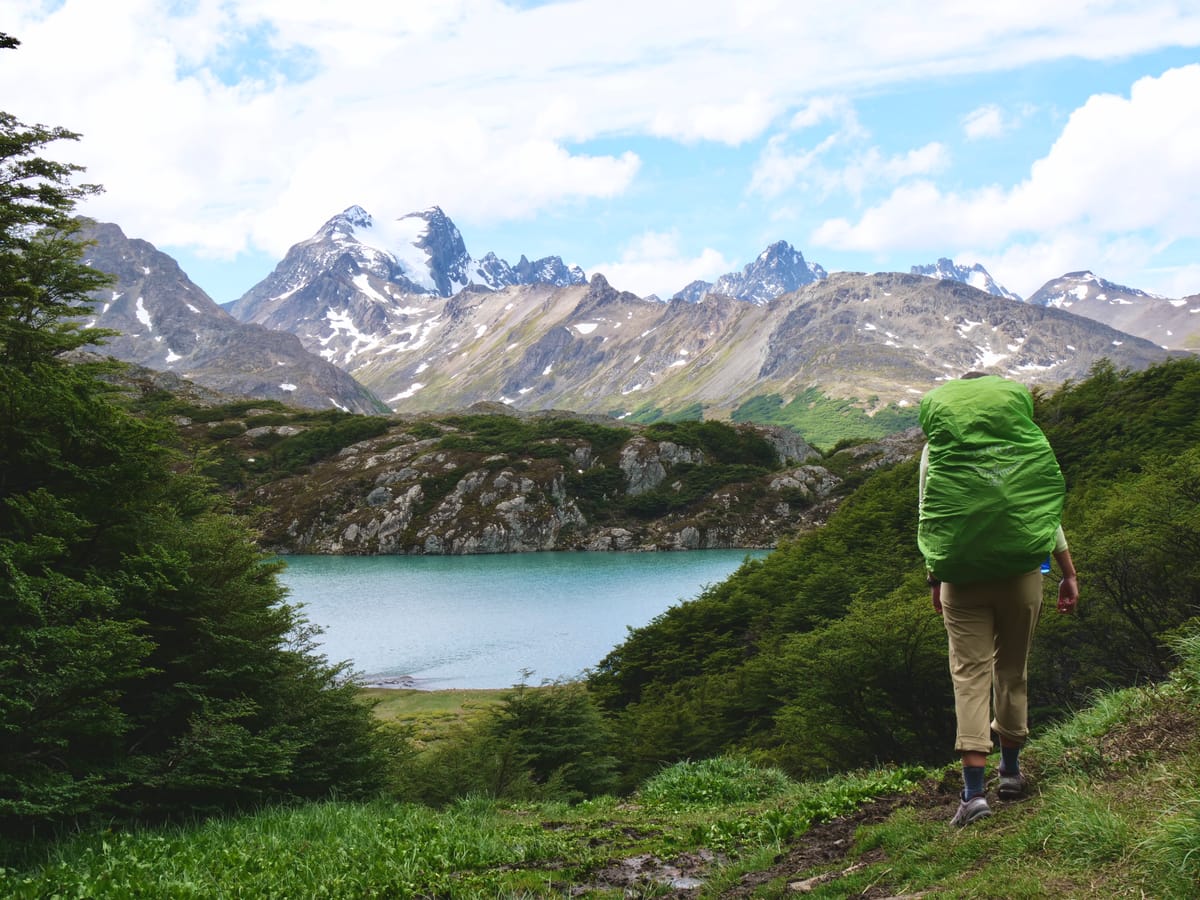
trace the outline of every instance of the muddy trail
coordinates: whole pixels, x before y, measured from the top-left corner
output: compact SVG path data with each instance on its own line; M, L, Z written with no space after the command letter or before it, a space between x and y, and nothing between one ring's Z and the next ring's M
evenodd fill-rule
M749 898L762 885L779 880L786 881L790 892L801 894L812 888L835 880L883 858L882 850L859 855L852 863L847 862L858 827L883 822L899 807L916 808L922 817L949 820L957 806L961 783L956 774L939 779L927 779L910 793L879 798L858 808L855 812L814 826L790 842L769 868L745 874L737 884L723 891L719 896L725 898ZM599 869L588 883L570 886L568 893L572 896L588 895L594 892L620 890L626 897L693 898L698 896L713 868L728 861L711 851L699 850L669 859L643 855L614 860ZM883 884L849 896L874 900L896 896Z

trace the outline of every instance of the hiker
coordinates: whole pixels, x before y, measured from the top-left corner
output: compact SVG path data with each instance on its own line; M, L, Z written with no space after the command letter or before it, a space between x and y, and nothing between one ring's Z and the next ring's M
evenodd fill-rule
M1041 608L1043 563L1052 553L1061 573L1057 606L1059 613L1073 613L1078 601L1077 577L1061 525L1065 482L1048 441L1033 420L1033 400L1026 387L998 376L973 372L930 391L921 401L919 419L927 440L921 456L918 544L926 563L933 606L942 615L947 633L957 721L956 750L961 754L964 786L952 826L961 827L991 814L986 798L985 769L994 731L999 738L1001 757L997 794L1001 800L1019 799L1028 785L1019 765L1019 753L1027 737L1027 658Z

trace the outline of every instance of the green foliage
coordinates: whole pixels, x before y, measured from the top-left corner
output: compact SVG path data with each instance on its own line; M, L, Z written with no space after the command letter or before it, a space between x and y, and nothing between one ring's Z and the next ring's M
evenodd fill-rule
M422 801L442 803L475 793L501 798L539 798L575 802L612 791L616 786L616 760L611 751L611 735L602 715L584 686L576 682L546 684L534 689L522 683L503 695L500 701L427 754L410 775L410 787Z
M556 897L631 888L620 876L641 874L633 889L659 893L656 877L713 852L726 858L687 872L703 878L707 895L754 883L760 896L782 896L790 883L824 873L810 893L818 897L913 893L1040 898L1046 896L1141 896L1191 898L1200 868L1200 778L1194 738L1200 641L1193 629L1178 641L1187 673L1155 688L1124 691L1085 724L1073 721L1034 741L1024 755L1037 781L1032 797L1021 804L996 804L993 817L962 832L945 826L951 787L944 774L910 766L865 770L801 784L751 766L742 757L689 762L655 773L629 801L606 798L570 805L561 801L508 803L474 792L437 810L385 801L367 803L321 802L278 807L176 827L79 834L49 848L24 846L0 867L0 896L20 898L59 896L369 896ZM1146 758L1118 769L1080 770L1071 751L1093 744L1124 759L1128 737L1155 737L1142 743ZM830 868L822 862L807 869L779 848L807 834L805 848L855 860ZM814 824L846 816L875 799L881 801L846 840L844 828L809 832ZM1175 732L1155 729L1177 721Z
M793 771L818 772L885 762L938 762L954 741L954 719L947 712L954 702L947 672L945 631L940 620L932 612L923 580L912 578L881 601L858 595L844 615L817 629L788 636L781 646L777 663L773 665L784 701L776 714L775 747L771 754Z
M666 683L705 672L727 673L775 642L777 630L805 630L842 613L855 593L892 590L919 560L915 545L915 517L906 501L915 493L916 466L909 464L878 475L846 502L824 527L779 548L765 560L749 561L723 583L709 588L694 601L671 608L644 628L636 630L599 665L592 680L606 707L615 709L640 699L644 686L659 681Z
M1085 593L1076 617L1070 622L1053 622L1034 649L1034 671L1043 677L1034 686L1039 704L1062 705L1077 697L1080 691L1165 677L1178 660L1170 641L1185 625L1200 620L1200 448L1192 447L1173 458L1153 457L1143 460L1141 470L1111 483L1092 487L1073 506L1072 548Z
M617 498L623 495L626 488L627 479L624 471L614 466L598 466L579 472L572 472L567 474L567 485L571 492L577 499L582 509L590 516L598 515Z
M461 430L459 434L448 434L442 437L438 447L492 455L496 454L557 456L566 453L558 442L567 440L588 443L597 457L609 457L631 436L627 429L592 423L572 418L535 418L529 419L500 415L465 415L446 418L444 422Z
M719 421L689 422L664 422L653 424L645 429L646 436L657 441L669 441L686 446L700 449L715 462L726 464L740 464L772 468L778 463L774 447L761 435L745 429L740 429Z
M623 421L635 424L650 424L662 420L665 414L662 408L646 404L627 414L622 411L618 412L614 410L614 415L620 415Z
M222 422L213 426L208 430L207 435L211 440L225 440L230 438L237 437L244 433L247 429L242 423L234 421L232 422Z
M419 440L426 440L438 437L443 434L442 430L430 422L417 422L407 426L407 432L415 438Z
M760 767L743 758L724 756L694 762L686 761L670 766L647 780L642 786L638 794L639 801L650 808L682 809L692 807L710 807L757 801L779 796L795 787L794 782L778 769Z
M680 409L669 413L665 417L665 421L670 422L682 422L693 421L698 422L703 419L703 404L696 402Z
M339 414L336 420L327 425L308 428L298 434L286 437L273 447L271 455L273 469L279 474L292 474L306 466L331 456L347 446L383 434L388 430L389 422L388 418Z
M960 831L945 824L958 774L909 766L868 769L799 784L736 756L688 762L654 773L629 800L504 802L475 791L436 809L385 801L294 804L177 827L85 833L48 848L25 847L0 866L0 895L17 898L60 896L339 896L556 897L632 890L661 893L658 875L696 874L713 897L753 884L761 896L784 896L790 884L815 876L810 893L818 898L926 893L992 897L1113 896L1193 897L1200 868L1200 777L1195 735L1200 642L1194 629L1178 641L1188 674L1157 687L1127 690L1096 714L1091 711L1032 742L1023 756L1036 781L1031 798L1019 804L996 803L993 817ZM1102 748L1121 767L1081 770L1076 761L1089 744ZM1139 737L1143 758L1131 762L1127 744ZM803 837L805 857L779 850ZM823 832L812 825L847 816L841 826ZM687 863L716 854L717 860L692 870ZM856 817L854 812L872 801L882 801ZM842 861L830 868L823 851Z
M821 530L799 538L634 632L602 661L590 677L591 688L614 720L627 779L636 779L679 759L740 749L800 775L885 760L940 758L952 742L953 711L940 622L931 609L915 544L916 468L909 463L865 477ZM1101 365L1090 380L1036 400L1071 487L1065 524L1081 579L1082 603L1076 616L1043 615L1030 663L1031 705L1039 723L1059 717L1101 687L1163 678L1177 660L1173 639L1200 617L1200 453L1198 446L1200 360L1178 359L1140 373L1119 373ZM638 500L656 513L671 508L661 489ZM674 485L688 474L676 467ZM1046 602L1053 609L1053 584Z
M905 407L889 404L869 414L855 398L830 398L813 386L798 394L787 404L779 394L758 395L742 403L731 415L733 421L780 425L794 430L815 446L828 447L848 439L875 439L910 428L918 424L917 407Z
M73 185L73 177L83 169L76 165L51 161L40 155L49 144L80 137L67 129L25 125L8 113L0 112L0 365L29 373L50 356L97 341L109 332L83 328L75 318L89 309L89 294L110 282L109 277L80 264L84 248L72 238L80 226L70 217L76 202L100 191L95 185Z
M71 324L103 277L84 266L66 217L75 198L89 192L66 184L76 167L47 162L33 155L47 140L73 136L57 130L27 129L0 113L0 835L28 836L100 817L193 815L277 799L320 796L334 790L362 797L386 783L392 749L338 667L314 654L309 626L284 600L274 565L264 562L244 526L217 507L210 483L180 473L167 448L175 437L164 421L136 417L113 402L95 367L68 365L59 354L99 336Z
M770 472L769 468L760 466L736 464L714 465L697 465L681 463L672 468L669 478L655 489L625 499L621 505L623 509L635 516L645 519L657 518L688 507L710 494L719 487L740 483L753 482Z
M1090 483L1104 483L1140 468L1145 460L1178 453L1200 444L1200 358L1191 356L1172 359L1141 372L1117 371L1107 360L1097 364L1086 381L1066 384L1048 397L1037 396L1037 417L1052 444L1070 487L1082 487Z
M170 414L185 417L196 423L206 423L219 422L244 417L253 410L267 410L271 412L248 417L248 425L280 424L279 422L262 420L273 420L282 415L285 421L293 421L295 414L293 410L290 414L287 408L277 400L240 400L211 407L186 404L177 404L168 410L162 410L163 414Z

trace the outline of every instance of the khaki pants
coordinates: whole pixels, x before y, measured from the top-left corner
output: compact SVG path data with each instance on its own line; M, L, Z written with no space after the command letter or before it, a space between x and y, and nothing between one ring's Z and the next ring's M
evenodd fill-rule
M1003 580L965 584L942 584L941 595L944 622L948 635L950 668L953 682L957 722L956 750L989 753L993 749L991 731L1022 744L1028 735L1027 704L1027 657L1042 604L1042 576L1036 571ZM995 718L990 719L990 709L994 702Z

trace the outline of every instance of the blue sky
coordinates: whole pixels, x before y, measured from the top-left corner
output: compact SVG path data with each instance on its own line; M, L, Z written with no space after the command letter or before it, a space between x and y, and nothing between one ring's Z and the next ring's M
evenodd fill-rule
M288 249L352 203L384 219L439 204L460 227L470 252L505 257L557 255L636 293L667 296L692 280L739 269L775 240L786 240L828 270L900 270L947 255L966 265L980 261L1002 284L1024 296L1068 270L1087 269L1115 281L1178 298L1200 288L1200 4L1149 0L1015 0L1002 4L966 4L953 0L844 0L836 5L777 0L578 0L530 3L472 0L322 3L317 0L53 0L0 0L0 22L23 46L0 57L2 107L23 119L66 126L84 137L58 151L107 189L82 210L168 252L219 303L237 298L267 274Z

